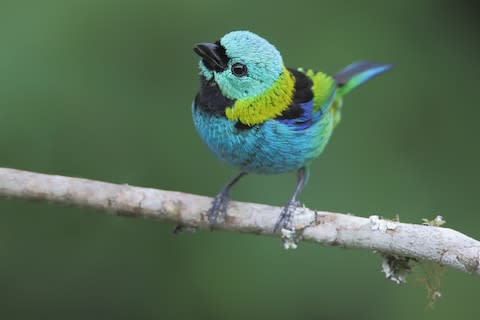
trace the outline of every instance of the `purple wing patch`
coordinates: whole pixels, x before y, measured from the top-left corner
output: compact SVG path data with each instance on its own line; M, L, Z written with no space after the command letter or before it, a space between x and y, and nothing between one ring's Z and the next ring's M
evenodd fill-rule
M313 100L302 103L292 104L281 116L274 119L289 126L296 131L301 131L307 129L314 124L321 118L322 114L321 108L314 112L313 109Z

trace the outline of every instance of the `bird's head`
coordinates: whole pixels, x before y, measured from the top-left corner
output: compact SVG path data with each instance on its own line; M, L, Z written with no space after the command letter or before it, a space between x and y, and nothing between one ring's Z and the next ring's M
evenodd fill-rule
M214 43L200 43L194 46L194 50L201 58L199 64L200 72L206 79L215 81L224 96L231 99L242 99L257 96L272 86L282 73L284 69L282 58L279 52L274 46L264 39L254 33L247 31L234 31L225 35L218 41Z

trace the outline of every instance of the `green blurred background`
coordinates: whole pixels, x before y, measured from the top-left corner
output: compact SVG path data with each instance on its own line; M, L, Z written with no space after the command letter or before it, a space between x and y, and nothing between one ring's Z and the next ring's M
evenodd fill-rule
M480 171L478 74L480 70L477 8L474 2L454 0L396 1L297 1L283 2L215 0L207 1L66 1L0 1L0 166L202 194L213 195L236 171L216 161L197 136L191 122L190 105L198 87L197 58L192 51L193 43L215 40L228 31L245 28L265 36L280 49L288 65L309 67L332 72L357 59L371 59L395 64L395 69L348 96L343 119L325 153L313 164L311 181L301 197L308 207L363 215L378 214L389 217L399 214L402 221L416 222L442 214L448 226L480 239L478 182ZM474 319L478 311L479 279L448 269L441 283L443 296L432 311L426 311L426 292L416 275L410 276L408 284L400 286L386 280L380 270L381 258L366 251L328 248L304 242L296 251L284 251L276 238L218 232L172 235L173 225L144 220L110 216L86 210L35 203L0 200L0 319L250 319ZM248 177L234 189L234 199L282 205L294 188L294 175Z

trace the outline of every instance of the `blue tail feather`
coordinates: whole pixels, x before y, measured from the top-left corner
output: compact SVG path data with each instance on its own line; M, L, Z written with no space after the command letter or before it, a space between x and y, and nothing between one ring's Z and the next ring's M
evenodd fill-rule
M339 72L334 75L337 85L338 89L338 93L343 96L355 88L366 82L368 80L382 73L387 71L394 66L390 64L381 64L373 62L367 61L359 61L361 62L356 62L349 65Z

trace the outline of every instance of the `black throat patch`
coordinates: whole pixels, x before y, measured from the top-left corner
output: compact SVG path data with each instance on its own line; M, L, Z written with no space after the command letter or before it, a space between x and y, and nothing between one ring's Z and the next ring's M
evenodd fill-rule
M195 107L207 113L226 117L225 116L225 109L234 105L235 101L224 96L215 81L211 80L207 80L204 76L200 76L200 82L201 84L200 89L195 99Z

